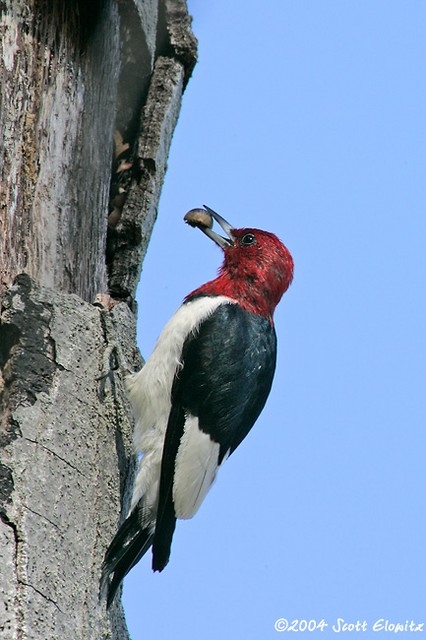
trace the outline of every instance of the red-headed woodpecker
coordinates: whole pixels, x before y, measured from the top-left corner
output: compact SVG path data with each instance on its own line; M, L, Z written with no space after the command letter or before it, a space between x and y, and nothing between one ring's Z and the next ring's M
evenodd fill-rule
M107 593L107 607L111 604L117 589L126 574L152 545L153 571L161 571L168 563L176 518L193 518L210 488L219 468L250 431L264 406L272 384L276 360L276 337L273 320L274 309L291 283L293 275L293 260L288 250L276 236L268 232L251 228L235 229L218 214L206 207L206 212L187 218L188 223L198 227L224 250L224 260L217 277L189 294L162 332L152 354L141 371L127 378L127 388L135 413L134 443L137 452L142 454L135 482L129 515L119 529L106 554L103 568L102 591ZM211 215L220 225L228 237L218 236L205 221Z

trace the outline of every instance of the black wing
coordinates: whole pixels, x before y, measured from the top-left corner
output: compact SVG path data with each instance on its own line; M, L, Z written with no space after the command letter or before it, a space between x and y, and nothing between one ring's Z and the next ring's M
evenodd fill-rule
M163 452L158 512L153 547L153 569L161 571L167 563L176 520L173 502L173 482L176 456L184 430L186 414L198 417L200 430L210 435L212 440L220 445L218 465L227 453L232 453L249 432L264 406L272 384L276 360L276 334L270 320L246 311L236 304L223 304L217 308L211 316L203 322L196 333L188 337L184 345L181 361L183 366L177 372L172 388L172 407L167 428Z

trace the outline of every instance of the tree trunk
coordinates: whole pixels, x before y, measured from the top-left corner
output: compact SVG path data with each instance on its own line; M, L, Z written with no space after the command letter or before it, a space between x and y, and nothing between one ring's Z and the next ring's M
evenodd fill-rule
M108 614L98 599L100 570L104 552L126 510L135 463L131 448L132 418L119 371L98 378L116 364L119 351L134 369L142 365L135 341L135 291L157 209L169 147L180 107L181 96L196 61L196 46L184 0L3 0L0 4L1 63L0 150L0 556L0 637L5 640L129 638L120 602ZM93 305L96 294L112 295L100 298L107 306Z

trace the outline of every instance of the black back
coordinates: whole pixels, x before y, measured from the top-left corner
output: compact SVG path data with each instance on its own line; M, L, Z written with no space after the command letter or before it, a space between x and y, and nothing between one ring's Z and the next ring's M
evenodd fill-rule
M228 451L232 453L249 432L263 408L271 388L276 362L276 334L270 320L247 311L237 304L221 304L200 326L197 332L188 336L183 348L181 361L183 366L177 371L172 388L172 407L167 428L163 452L158 515L153 546L153 570L162 570L168 561L175 522L172 493L174 472L174 463L184 430L185 414L190 414L199 418L199 427L220 445L219 465Z

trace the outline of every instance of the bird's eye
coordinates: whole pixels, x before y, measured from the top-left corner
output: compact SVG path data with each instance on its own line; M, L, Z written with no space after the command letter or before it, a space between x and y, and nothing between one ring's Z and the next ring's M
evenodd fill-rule
M251 233L246 233L241 239L241 244L247 246L252 245L256 243L256 239L254 235Z

